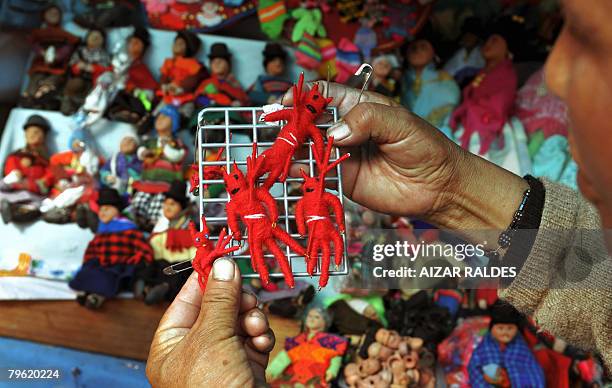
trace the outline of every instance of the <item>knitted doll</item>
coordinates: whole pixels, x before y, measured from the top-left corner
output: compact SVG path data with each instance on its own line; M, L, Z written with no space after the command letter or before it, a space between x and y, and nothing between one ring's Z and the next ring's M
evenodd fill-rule
M152 109L156 93L159 88L158 83L143 60L146 51L150 44L150 36L147 29L142 27L135 27L133 33L127 38L127 52L130 58L130 65L127 71L127 77L124 89L118 92L109 109L109 117L114 120L123 121L131 123L138 123L148 116L148 114Z
M79 47L73 54L69 62L70 68L68 80L64 88L64 92L62 98L61 111L66 115L70 115L76 112L78 108L82 105L86 96L92 88L95 77L105 68L110 65L110 57L105 47L106 43L106 35L103 30L93 29L86 34L84 45Z
M198 86L196 92L198 106L205 106L216 105L223 106L236 106L247 105L249 98L238 81L232 73L232 55L229 51L227 45L223 43L216 43L211 46L211 50L209 55L211 75Z
M173 57L165 60L160 70L161 76L161 89L157 92L162 98L163 105L170 104L182 108L184 116L190 117L193 108L194 92L200 81L204 78L208 78L208 71L195 57L201 46L201 41L197 35L188 31L179 31L174 41L172 48Z
M265 70L265 74L258 76L255 82L248 90L248 95L252 103L259 106L273 103L281 98L284 94L293 84L283 77L286 70L287 53L279 43L267 43L263 52L264 59L263 66Z
M39 208L44 195L48 193L53 182L50 172L46 141L46 137L50 129L50 123L40 115L31 115L23 126L26 146L11 153L7 158L4 165L4 176L0 181L0 207L2 218L5 223L13 222L18 223L29 222L37 219L40 214Z
M495 386L500 387L530 387L537 388L546 386L543 371L519 331L519 326L522 320L520 313L510 305L499 301L491 307L491 320L488 335L487 333L474 351L468 365L469 380L470 386L475 388Z
M170 183L175 180L183 180L183 166L187 151L186 146L175 136L179 128L180 116L177 109L169 104L161 109L156 118L154 124L157 136L147 140L138 148L137 155L143 162L143 169L141 179L133 184L133 188L137 191L133 196L132 209L139 225L147 230L151 229L158 220L164 198L163 193L170 188Z
M54 110L60 107L60 89L65 80L70 58L79 38L62 29L62 11L58 6L50 5L43 13L44 26L31 32L30 37L33 44L34 56L28 73L29 77L29 83L20 101L20 105L28 108L49 109Z
M108 159L100 171L100 181L102 185L116 189L122 195L131 192L132 183L140 179L142 171L142 162L136 154L139 142L138 138L132 135L127 135L121 140L118 152Z
M145 304L153 304L158 303L165 299L173 301L192 271L185 271L173 276L166 276L162 270L173 263L187 261L193 259L196 252L189 229L189 199L186 193L186 184L182 181L174 181L165 193L162 208L162 214L154 228L149 241L153 249L154 261L150 263L141 262L136 272L134 289L136 297L144 297Z
M391 76L391 70L399 65L396 57L391 54L377 56L372 62L373 69L372 80L370 84L370 89L376 92L389 97L395 97L397 94L395 89L399 89L395 81Z
M483 34L483 30L480 21L474 17L470 17L465 20L462 27L460 41L459 40L460 47L446 63L444 66L444 70L454 77L457 83L462 87L472 80L476 75L486 64L481 52L481 43Z
M86 249L82 266L69 283L70 287L78 292L77 301L88 308L95 309L99 308L107 298L111 298L123 291L127 291L138 263L153 260L153 251L142 233L132 221L120 215L125 206L124 201L115 189L101 189L97 203L99 207L99 226L95 236Z
M405 54L409 68L404 76L402 88L402 103L416 114L436 127L441 127L460 100L460 91L455 81L449 74L442 70L438 70L434 61L435 55L435 50L432 44L432 39L425 32L410 43Z
M273 380L269 383L273 387L294 386L299 385L323 387L329 386L331 381L335 379L340 369L342 362L342 357L348 346L348 341L342 337L325 332L330 323L329 315L322 308L311 308L306 315L303 323L304 331L296 337L288 337L285 342L285 349L278 353L270 363L266 372Z

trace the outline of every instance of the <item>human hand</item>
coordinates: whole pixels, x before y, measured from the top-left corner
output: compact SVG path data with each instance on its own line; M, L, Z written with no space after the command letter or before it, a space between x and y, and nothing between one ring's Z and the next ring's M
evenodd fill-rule
M318 82L320 92L333 98L331 105L337 107L339 116L343 119L327 130L327 135L334 137L334 143L343 153L350 152L352 156L342 163L343 191L348 197L374 211L390 214L418 217L442 228L457 229L484 229L489 228L506 229L527 185L523 179L459 147L438 130L391 99L372 92L364 92L358 105L359 90L333 83ZM291 176L299 177L299 170L308 166L294 165L291 170ZM293 97L291 90L282 100L283 105L292 104Z
M275 338L262 311L256 307L257 302L255 296L240 291L241 277L237 265L226 257L215 261L203 296L197 281L197 273L194 272L161 319L152 343L146 369L147 376L153 387L158 387L265 386L265 370L270 352L274 346Z

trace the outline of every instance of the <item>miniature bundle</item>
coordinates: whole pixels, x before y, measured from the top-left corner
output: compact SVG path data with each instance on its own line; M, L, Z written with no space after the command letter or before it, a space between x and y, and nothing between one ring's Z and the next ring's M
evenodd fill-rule
M319 280L319 287L325 287L329 277L330 251L330 241L334 246L334 257L336 266L340 265L343 255L344 244L341 235L345 230L343 207L339 199L325 190L325 175L343 161L351 155L347 153L329 165L329 161L333 145L333 138L329 136L324 155L318 155L316 151L314 152L319 172L319 176L309 177L302 169L301 173L304 180L302 187L303 197L297 202L296 215L296 220L298 231L301 235L306 235L306 226L308 226L307 268L308 274L313 274L320 252L322 257L321 266L321 276ZM330 207L334 210L338 231L331 220Z

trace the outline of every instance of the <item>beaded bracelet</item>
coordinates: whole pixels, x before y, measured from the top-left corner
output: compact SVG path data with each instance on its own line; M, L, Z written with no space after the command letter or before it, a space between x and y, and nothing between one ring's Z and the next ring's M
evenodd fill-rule
M518 223L520 222L524 215L524 209L526 205L529 198L531 192L531 188L525 191L521 202L518 208L514 213L512 221L509 226L505 231L501 233L498 239L498 247L494 250L484 252L488 257L492 259L499 260L501 255L500 254L500 250L505 250L509 247L516 232Z

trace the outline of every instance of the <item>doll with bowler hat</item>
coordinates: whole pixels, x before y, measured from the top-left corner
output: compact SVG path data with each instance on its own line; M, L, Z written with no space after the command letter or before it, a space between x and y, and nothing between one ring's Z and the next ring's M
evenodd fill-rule
M243 106L248 104L249 98L232 72L232 56L226 44L222 43L214 43L211 47L209 56L210 64L210 76L199 85L196 91L198 106Z
M164 198L162 206L162 215L157 222L153 230L149 241L153 250L154 258L153 262L143 262L139 264L134 280L134 293L137 298L142 298L146 304L151 305L165 300L173 301L192 271L184 271L176 275L168 276L163 273L163 269L175 263L191 260L195 257L196 250L188 227L191 219L190 214L190 204L185 181L175 180L164 194Z
M82 266L68 285L78 293L77 300L80 304L88 308L95 309L101 307L105 300L113 297L123 291L129 290L136 267L141 262L149 262L153 260L153 250L144 235L132 221L122 215L126 205L123 199L115 189L105 188L100 190L97 202L99 209L98 213L99 221L98 228L93 240L89 242L84 255Z
M9 154L4 164L3 177L0 181L0 211L4 222L24 223L36 220L41 215L39 210L42 199L49 191L53 184L53 179L50 170L46 140L51 127L49 122L43 117L35 114L28 117L23 126L25 141L25 146Z
M281 98L287 90L291 89L292 83L285 78L285 74L287 66L287 53L279 43L267 43L262 54L264 58L263 63L265 74L260 75L248 90L248 95L252 103L259 106L273 103Z
M174 40L172 48L172 57L165 60L160 70L161 75L160 82L160 93L162 100L161 105L173 105L181 108L183 115L189 117L193 109L194 92L200 81L208 76L208 71L195 57L201 46L200 38L195 34L189 31L184 30L178 32Z

